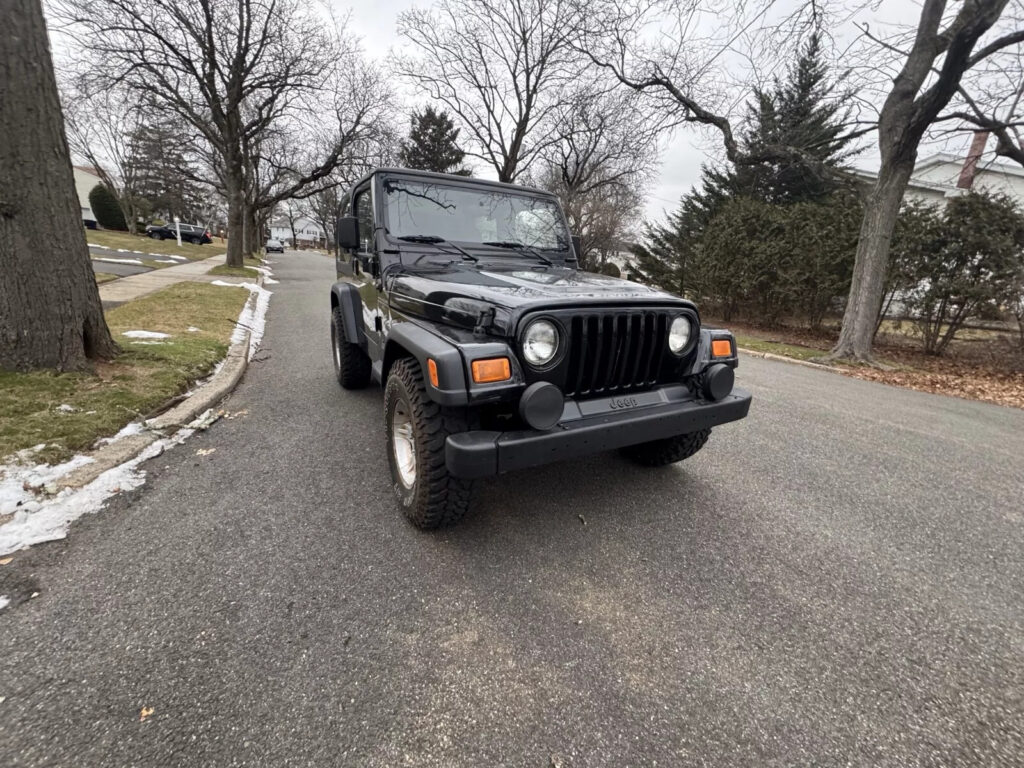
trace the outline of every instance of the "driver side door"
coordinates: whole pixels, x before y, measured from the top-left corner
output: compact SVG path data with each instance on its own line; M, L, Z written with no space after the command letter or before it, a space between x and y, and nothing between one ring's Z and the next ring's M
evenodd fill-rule
M380 262L376 246L376 233L372 184L368 183L356 190L353 200L353 212L358 221L360 245L353 254L352 263L353 280L361 297L364 329L368 344L367 351L372 360L380 360L383 351L381 347L382 325L382 317L379 304L380 296L378 285Z

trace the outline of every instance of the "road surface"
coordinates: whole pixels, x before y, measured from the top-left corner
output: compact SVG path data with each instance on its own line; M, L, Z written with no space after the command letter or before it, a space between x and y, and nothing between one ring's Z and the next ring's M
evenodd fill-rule
M384 454L379 391L343 393L332 380L327 320L332 263L322 255L289 253L278 258L265 346L226 406L235 416L154 461L147 485L77 524L68 540L24 553L0 570L1 588L31 598L0 613L0 765L526 766L1020 765L1024 754L1024 566L1024 412L893 388L781 363L743 358L739 380L756 395L749 419L716 430L704 452L681 466L650 472L609 454L480 483L474 513L457 529L428 535L409 528L392 504Z

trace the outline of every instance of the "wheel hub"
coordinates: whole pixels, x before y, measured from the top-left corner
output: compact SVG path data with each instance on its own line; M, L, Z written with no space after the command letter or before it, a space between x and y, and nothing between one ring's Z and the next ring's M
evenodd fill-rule
M391 438L395 461L400 480L406 488L412 488L416 478L416 453L413 435L413 427L407 404L403 401L398 401L395 406L392 418Z

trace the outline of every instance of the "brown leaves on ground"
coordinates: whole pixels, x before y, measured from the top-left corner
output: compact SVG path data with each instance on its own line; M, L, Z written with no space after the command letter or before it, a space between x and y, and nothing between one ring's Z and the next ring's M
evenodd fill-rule
M988 402L996 404L1024 409L1024 373L997 371L985 366L938 358L933 360L915 360L915 368L886 371L865 367L843 367L843 372L855 377L910 388L915 390Z
M1013 335L965 329L962 339L957 339L944 357L928 356L919 351L916 340L893 333L881 334L875 348L876 358L894 369L887 370L865 366L837 366L845 375L931 393L976 400L1024 409L1024 353ZM801 328L779 327L767 329L740 323L721 323L725 327L771 344L779 344L778 354L787 355L787 346L821 350L824 355L834 344L837 331L833 327L816 332Z

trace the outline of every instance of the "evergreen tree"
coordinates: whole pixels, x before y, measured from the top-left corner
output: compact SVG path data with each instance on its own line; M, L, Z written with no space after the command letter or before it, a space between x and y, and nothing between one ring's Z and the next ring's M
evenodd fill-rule
M679 208L664 225L647 225L641 243L634 248L643 278L681 293L698 288L692 284L696 275L686 265L692 261L705 228L727 203L740 196L764 202L785 204L824 201L844 185L837 172L855 153L848 148L850 138L844 135L849 109L841 78L833 77L822 57L820 32L813 32L783 79L777 78L768 90L756 89L747 110L747 126L740 137L744 156L756 157L766 149L784 148L790 159L786 162L774 160L724 168L704 166L700 184L681 199Z
M101 183L92 188L88 196L90 206L98 224L105 229L120 231L127 231L127 227L121 207L115 194L105 185Z
M469 170L461 167L465 154L457 145L459 130L445 111L437 111L428 105L423 112L414 112L411 118L411 126L409 138L403 142L398 154L399 162L407 168L470 176Z
M173 125L153 125L142 128L132 137L130 150L135 180L133 193L148 202L148 209L155 215L168 222L176 216L185 222L200 221L203 204L203 186L196 182L197 171L194 161L190 158L183 130Z

